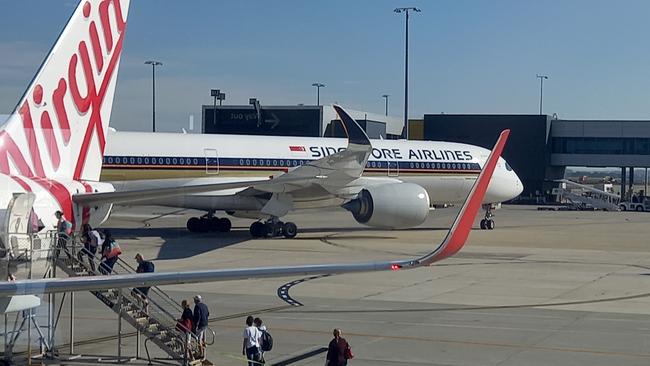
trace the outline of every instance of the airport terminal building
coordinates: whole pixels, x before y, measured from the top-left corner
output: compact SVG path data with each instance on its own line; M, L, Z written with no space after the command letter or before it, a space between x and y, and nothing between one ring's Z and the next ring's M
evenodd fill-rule
M543 197L550 198L550 192L557 184L554 180L563 179L566 167L621 167L621 193L623 197L631 193L630 188L634 186L634 168L650 168L650 121L596 120L566 120L556 119L546 115L496 115L426 114L421 122L421 136L411 136L428 140L441 140L463 142L490 148L501 130L508 128L512 131L503 155L521 178L525 188L521 196L525 198Z

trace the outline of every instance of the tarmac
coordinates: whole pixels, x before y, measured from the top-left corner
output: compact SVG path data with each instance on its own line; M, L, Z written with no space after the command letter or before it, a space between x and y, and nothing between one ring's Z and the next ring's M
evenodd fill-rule
M294 277L169 286L162 288L178 301L201 293L210 309L211 327L216 333L216 341L208 350L208 358L217 365L244 365L240 352L245 315L261 316L275 340L274 349L266 355L267 365L324 365L326 347L333 328L341 328L356 356L349 365L650 365L650 213L624 212L559 212L537 211L535 206L505 206L496 212L496 230L473 230L467 246L456 256L430 267L413 270L307 278ZM427 253L444 237L458 209L453 207L432 211L424 225L411 230L385 231L362 227L344 210L306 211L284 218L298 223L299 235L294 239L251 239L247 229L252 220L234 219L232 233L190 234L184 228L186 220L199 212L157 207L117 208L105 226L111 228L128 260L138 252L155 262L157 272L166 271L363 261L410 258ZM106 361L117 354L117 316L88 293L76 294L75 353L88 360L100 356ZM69 352L68 307L64 306L58 332L60 353ZM125 322L122 355L136 356L134 332ZM142 339L139 358L134 364L148 364ZM151 343L148 348L152 357L163 356Z

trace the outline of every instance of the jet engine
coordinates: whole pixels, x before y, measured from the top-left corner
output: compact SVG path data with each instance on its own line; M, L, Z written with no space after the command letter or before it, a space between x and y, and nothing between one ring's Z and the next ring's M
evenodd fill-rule
M409 228L422 224L428 215L430 204L430 199L425 189L417 184L409 183L389 183L375 186L370 186L361 190L356 198L346 203L342 206L353 214L356 221L362 224L374 227L392 229Z

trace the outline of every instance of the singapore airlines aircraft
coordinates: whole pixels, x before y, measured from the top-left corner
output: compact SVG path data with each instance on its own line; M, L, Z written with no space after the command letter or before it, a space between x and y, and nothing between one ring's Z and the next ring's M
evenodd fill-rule
M393 271L417 268L427 266L456 254L464 245L468 237L481 204L484 200L491 179L509 134L507 129L500 136L445 238L433 251L419 258L359 263L344 263L248 268L224 269L212 269L196 271L151 273L139 273L122 275L73 277L61 279L24 280L0 283L0 304L4 300L14 297L39 295L49 293L106 289L217 281L257 278L265 278L300 275L354 273L378 271ZM20 309L17 304L11 310Z
M255 180L281 173L286 177L298 174L297 168L304 169L316 162L327 162L316 175L320 179L289 185L279 192L245 185L239 188L199 194L168 196L128 203L132 205L150 204L204 210L206 215L189 219L186 227L191 231L230 231L230 219L214 217L215 211L224 211L232 216L266 220L253 222L249 230L254 237L277 236L294 237L298 231L295 223L282 223L279 218L296 209L342 206L350 211L359 223L378 228L409 228L423 223L432 204L462 203L488 156L489 150L476 146L458 143L429 141L368 140L363 132L355 132L360 136L354 141L358 149L365 150L366 158L358 161L338 160L346 148L347 139L226 135L202 135L166 133L111 132L107 146L101 180L114 182L117 190L135 190L211 183ZM500 159L484 200L486 215L481 222L481 229L493 229L492 210L493 204L513 199L522 192L523 184L504 159ZM348 132L357 124L338 106L334 106ZM145 177L162 179L137 180Z

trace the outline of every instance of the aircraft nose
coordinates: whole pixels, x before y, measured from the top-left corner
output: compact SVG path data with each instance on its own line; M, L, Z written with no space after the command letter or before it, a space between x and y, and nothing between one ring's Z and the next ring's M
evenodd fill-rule
M514 198L520 195L523 191L524 186L517 174L513 172L514 178L513 197Z
M493 176L491 181L485 198L483 203L495 203L507 201L515 198L523 192L523 184L517 175L514 171L508 171L503 174Z

